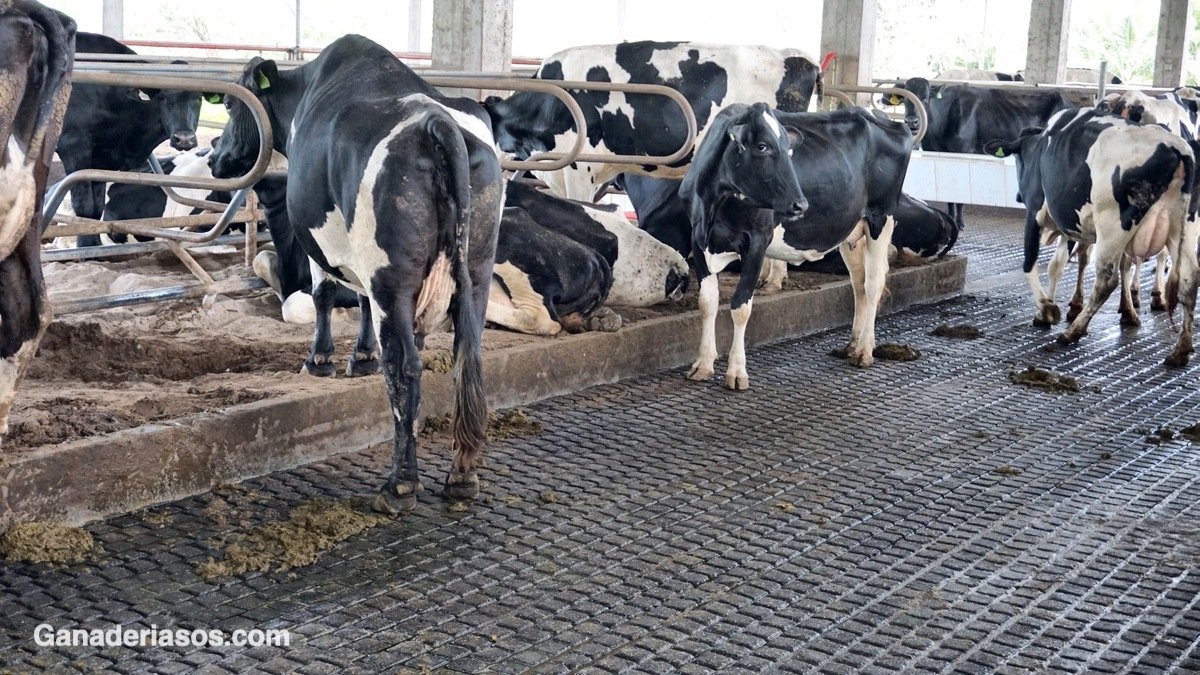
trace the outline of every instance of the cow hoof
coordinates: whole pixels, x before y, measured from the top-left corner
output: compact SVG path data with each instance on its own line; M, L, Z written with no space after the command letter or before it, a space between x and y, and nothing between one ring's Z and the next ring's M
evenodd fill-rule
M1081 314L1082 310L1082 305L1077 305L1073 304L1069 305L1069 309L1065 319L1069 322L1072 322Z
M616 332L621 328L623 321L621 316L609 308L601 308L584 322L584 326L588 331L597 332Z
M713 376L714 372L712 366L706 366L698 362L694 363L686 377L688 379L694 381L709 381Z
M841 359L848 359L855 350L854 342L852 342L841 348L836 348L830 351L828 355Z
M782 281L778 281L774 282L770 281L764 281L757 287L756 294L767 295L782 293L783 288Z
M414 510L417 505L417 495L424 491L419 481L397 483L393 486L385 486L377 497L373 505L373 510L382 513L393 516Z
M1059 335L1056 339L1057 343L1065 346L1077 343L1084 333L1074 334L1069 330Z
M1121 312L1119 323L1122 327L1139 327L1141 324L1140 319L1134 311Z
M1051 304L1042 305L1041 311L1035 317L1033 321L1033 325L1039 327L1048 327L1061 322L1061 310L1057 305Z
M868 367L873 365L874 361L873 354L869 351L861 351L853 354L848 358L851 364L857 367Z
M442 493L444 499L463 501L475 499L479 493L479 480L476 472L461 473L452 471L448 475Z
M1166 303L1163 301L1161 293L1156 291L1152 294L1151 307L1151 311L1166 311L1167 309Z
M727 372L725 379L725 387L730 390L739 391L747 390L749 388L748 373L744 372Z
M376 355L361 355L355 354L348 363L346 374L349 377L359 377L376 374L380 372L380 364Z
M330 357L321 357L323 361L315 361L311 358L305 361L302 372L317 377L334 377L337 369L335 364L330 360L324 360Z
M1187 365L1189 361L1189 355L1186 351L1182 351L1177 349L1167 356L1164 362L1166 366L1175 367L1182 367Z

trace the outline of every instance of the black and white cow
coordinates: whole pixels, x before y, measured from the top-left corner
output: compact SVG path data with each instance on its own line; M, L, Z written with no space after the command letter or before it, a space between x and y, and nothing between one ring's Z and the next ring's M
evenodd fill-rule
M687 210L679 194L680 181L654 178L626 174L621 177L621 184L638 214L638 225L648 233L685 255L691 255L691 226ZM902 193L893 214L894 224L891 245L898 251L921 257L945 256L957 241L958 229L949 214L933 207L921 200ZM773 265L772 274L767 276L759 291L770 293L782 289L782 278L777 278L780 269ZM848 271L839 259L819 268L804 264L802 268L844 274Z
M984 145L991 140L1015 138L1025 127L1042 126L1058 111L1074 107L1057 91L1033 92L961 85L936 86L924 78L911 78L898 87L908 90L924 104L928 117L928 126L920 148L928 151L973 154L985 154ZM915 131L918 127L919 119L913 102L896 96L887 98L888 103L905 105L905 123ZM962 204L948 204L949 211L961 229L963 225Z
M0 437L8 433L8 419L19 385L53 316L42 277L40 256L41 210L49 169L71 88L71 77L76 25L69 17L31 0L8 0L0 5L0 82L4 83L0 101Z
M729 104L770 101L781 110L807 111L813 93L822 94L822 69L813 57L796 49L780 50L766 47L678 42L640 42L569 48L545 59L535 77L548 80L581 80L664 85L680 91L691 104L697 121L697 143L702 139L710 120ZM584 112L588 127L585 152L657 155L670 155L678 150L686 138L686 123L676 104L662 96L581 90L572 94ZM523 159L540 152L569 150L577 138L567 108L551 95L525 92L504 99L492 98L486 103L500 149ZM635 166L615 164L582 163L554 172L535 172L558 196L590 202L598 188L621 173L631 171L664 178L683 178L691 156L673 166Z
M501 220L491 289L486 316L488 322L520 332L545 336L555 336L562 332L577 333L586 330L615 330L620 327L620 318L610 311L599 316L613 283L612 270L603 256L595 250L540 224L522 208L506 207Z
M1037 258L1042 241L1063 237L1094 245L1095 280L1090 298L1074 321L1058 339L1069 345L1085 335L1091 319L1116 287L1123 254L1140 261L1156 255L1165 247L1173 259L1166 300L1170 308L1179 300L1184 308L1183 327L1176 347L1167 358L1168 365L1185 365L1192 349L1192 323L1196 297L1197 227L1194 217L1195 155L1190 143L1156 125L1139 125L1087 108L1057 114L1046 129L1026 129L1015 140L990 142L988 150L1016 155L1020 190L1026 209L1024 270L1038 307L1034 325L1046 326L1059 322L1060 311L1052 296L1043 292L1037 272Z
M361 36L349 35L332 42L315 60L290 71L279 71L274 61L253 58L238 82L255 94L268 110L276 150L289 159L286 198L288 217L303 250L326 274L363 295L362 323L349 371L362 374L382 368L394 418L395 435L392 468L374 506L389 513L414 508L421 485L417 461L415 426L419 408L422 365L418 351L426 335L452 322L454 329L455 374L454 460L442 494L451 499L471 499L479 493L477 468L485 437L487 412L482 380L481 336L489 293L504 184L486 112L476 102L443 97L383 47ZM215 177L232 177L250 170L258 154L258 131L246 105L226 97L230 121L211 160ZM334 350L329 325L333 297L315 296L318 315L313 350L304 367L314 375L332 375ZM377 360L376 337L383 356Z
M687 377L701 381L711 377L716 354L715 319L718 301L717 273L734 260L741 258L741 275L731 303L735 331L725 383L731 390L748 388L743 337L751 310L753 293L765 257L792 262L814 260L839 247L850 271L855 297L855 316L846 354L854 365L867 366L873 362L874 324L888 266L887 254L894 225L892 215L900 196L913 141L907 128L878 111L853 108L821 113L780 113L760 105L732 107L719 116L679 190L692 218L693 261L700 284L700 304L703 324L699 355Z
M1088 68L1066 68L1064 73L1063 84L1082 84L1095 86L1099 84L1100 74L1099 70ZM1107 76L1108 84L1114 84L1118 85L1124 82L1117 76L1110 74ZM1019 79L1024 80L1023 71L1018 71L1016 75Z
M74 87L63 123L63 130L58 143L57 152L67 173L87 169L136 171L145 165L148 157L158 145L167 140L176 150L187 151L197 146L195 132L199 119L201 96L199 92L141 89L82 83ZM71 187L74 212L81 217L100 219L104 208L105 184L84 182ZM77 38L77 50L81 53L128 55L137 53L112 38L96 34L80 32ZM80 246L100 245L100 235L84 235L78 241Z
M530 185L510 181L506 191L506 206L521 207L539 224L599 252L611 267L613 280L608 297L608 304L633 307L649 306L671 299L679 299L686 290L689 279L689 269L683 257L674 250L633 225L616 207L566 200L537 190Z
M968 68L959 68L942 71L931 79L935 81L1023 81L1023 76L1019 73L1010 73L992 70Z

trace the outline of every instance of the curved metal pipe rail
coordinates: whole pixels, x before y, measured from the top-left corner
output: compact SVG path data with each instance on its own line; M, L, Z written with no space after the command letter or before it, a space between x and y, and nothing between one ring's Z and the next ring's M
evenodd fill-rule
M836 100L848 107L852 107L857 105L853 98L839 89L830 87L826 87L822 95L827 98L831 98Z
M87 169L74 172L58 184L47 198L43 211L43 227L48 225L71 186L83 182L105 182L170 187L193 188L232 192L233 196L217 223L207 232L192 232L153 226L135 222L111 221L113 231L191 243L206 243L221 235L232 220L251 187L265 174L272 155L272 133L265 109L255 96L246 89L234 83L208 79L147 76L120 73L80 71L74 75L73 81L114 86L129 86L219 93L233 96L244 102L250 109L259 131L260 149L254 165L244 176L231 179L180 177L149 173Z
M876 94L894 94L913 102L919 121L919 125L913 141L914 146L919 145L926 133L928 125L928 114L922 102L913 94L905 89L894 87L873 87L843 86L839 85L837 90L845 92ZM827 93L831 90L826 88Z
M475 75L460 76L422 76L426 81L435 86L541 92L553 95L565 104L573 117L577 134L576 141L567 153L554 152L540 153L534 158L522 161L501 161L501 167L507 170L528 170L551 171L560 169L574 162L595 162L621 164L670 164L680 161L692 151L697 131L697 123L689 102L679 91L660 85L562 80L548 80L508 77L486 77ZM587 126L580 107L568 91L576 89L664 96L672 100L680 109L688 126L687 137L679 150L672 154L663 156L582 153L583 140L587 135Z

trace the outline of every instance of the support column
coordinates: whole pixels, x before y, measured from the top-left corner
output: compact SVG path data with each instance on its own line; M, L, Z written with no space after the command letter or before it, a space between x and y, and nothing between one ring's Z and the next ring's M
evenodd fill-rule
M1153 83L1155 87L1177 87L1183 84L1183 63L1192 26L1192 14L1193 0L1161 0L1161 5L1157 37Z
M410 52L421 52L422 7L423 0L409 0L407 50Z
M124 0L103 0L102 17L102 34L118 40L124 39L124 17L123 6Z
M433 0L432 66L436 70L450 70L474 72L511 72L512 51L513 0ZM479 98L482 94L477 90L461 90L454 92L447 90L448 94Z
M1027 82L1048 84L1061 83L1065 77L1070 15L1072 0L1032 0L1028 36L1027 60L1024 77Z
M816 54L817 58L834 51L838 56L824 78L827 85L870 86L874 50L877 8L878 0L825 0L822 15L821 54ZM869 104L869 95L857 95L860 104Z

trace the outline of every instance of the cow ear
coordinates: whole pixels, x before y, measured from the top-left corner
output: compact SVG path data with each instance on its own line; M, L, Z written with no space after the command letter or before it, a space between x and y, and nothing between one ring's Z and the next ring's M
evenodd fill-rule
M984 144L985 153L1002 158L1014 154L1018 154L1019 148L1019 142L1007 142L999 139L995 139Z
M265 60L259 62L253 68L252 73L252 81L259 91L268 89L278 80L278 69L275 60Z
M710 196L715 187L717 173L729 143L734 141L735 136L731 133L737 105L727 108L712 121L704 138L694 151L693 160L678 189L678 194L687 206L693 227L706 227L706 198Z
M791 147L796 147L802 144L804 140L804 136L800 130L793 126L784 126L790 141Z
M732 126L729 131L729 137L737 146L739 152L745 152L747 144L751 141L752 125L743 123Z

